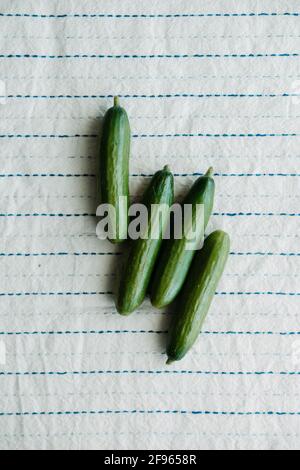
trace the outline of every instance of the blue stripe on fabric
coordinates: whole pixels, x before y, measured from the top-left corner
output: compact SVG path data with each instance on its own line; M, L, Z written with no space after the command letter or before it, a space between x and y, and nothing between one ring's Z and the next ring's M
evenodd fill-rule
M61 139L72 138L97 138L100 136L96 134L76 134L72 135L62 134L1 134L0 137L2 139L9 138L7 139L20 138L26 138L24 139L31 138L57 138Z
M96 214L90 213L42 213L0 213L0 217L58 217L62 218L64 217L68 218L75 217L75 218L82 217L96 217ZM225 213L213 213L214 216L222 216L222 217L226 216L230 217L245 216L256 216L261 217L276 216L280 216L299 217L300 213L284 213L286 212L278 213L255 213L251 212L245 213L241 212L237 213L229 213L223 212Z
M156 334L166 334L169 332L166 330L142 330L144 329L136 330L131 330L122 329L118 330L78 330L70 331L72 330L62 331L40 331L6 332L4 331L0 332L0 336L35 336L40 335L44 336L49 335L91 335L114 334L149 334L147 333ZM261 336L300 336L300 331L288 331L284 332L264 331L204 331L199 334L207 336L207 335L220 336Z
M228 54L230 53L222 54L215 54L209 53L203 54L197 53L199 54L72 54L58 55L36 54L0 54L0 58L5 59L46 59L50 60L73 59L115 59L182 59L223 58L282 58L293 57L297 58L300 57L300 53L252 53Z
M300 173L214 173L214 177L276 177L299 177ZM203 176L203 173L197 172L193 172L195 173L174 173L174 176L180 177L195 176ZM145 177L149 178L153 176L155 174L139 173L135 173L130 175L130 176L135 177Z
M273 212L267 213L252 212L244 213L245 212L229 213L224 212L222 213L217 213L217 212L212 215L217 216L226 216L230 217L243 216L256 216L260 217L275 216L285 216L296 217L300 216L300 213L287 213L283 212L279 213L271 213Z
M227 134L227 133L222 134L200 133L196 134L180 133L175 134L139 134L132 135L132 138L138 139L139 138L158 138L156 139L165 138L184 138L188 137L209 138L252 138L275 137L299 137L300 134L296 133L250 133L246 134L242 133L238 134L238 133ZM68 135L60 134L62 135L48 134L1 134L0 139L27 139L36 138L47 139L57 139L80 138L99 138L100 134L87 134L79 135L81 134Z
M22 332L0 332L0 336L33 336L40 335L44 336L49 335L91 335L114 334L165 334L169 331L157 330L158 331L152 330L146 330L140 329L142 330L81 330L75 331L77 330L71 331L34 331L30 332L26 331Z
M106 292L96 291L87 292L84 291L80 292L0 292L0 297L10 297L33 296L84 296L107 295L112 295L115 293L108 291ZM253 292L235 292L216 292L216 296L253 296L251 295L262 296L268 295L273 296L289 296L293 297L300 296L300 293L296 292L274 292L270 291L260 292L259 291Z
M35 256L33 257L46 256L118 256L123 254L120 252L58 252L56 253L52 252L47 253L0 253L0 257L12 257L17 256L24 257L28 257ZM292 256L290 257L296 256L300 256L300 253L293 252L287 253L283 252L279 253L271 252L231 252L230 254L233 256Z
M71 375L76 376L99 375L126 375L130 374L137 375L188 375L221 376L300 376L300 371L221 371L211 371L189 370L174 370L166 369L164 370L101 370L79 371L30 371L24 372L16 371L0 372L0 376L66 376Z
M22 214L18 213L10 213L4 214L6 213L0 213L0 217L60 217L58 218L66 217L68 218L73 217L77 218L80 217L94 217L97 215L94 213L81 213L83 214L75 213L68 213L62 214L56 213L58 214L52 213L26 213Z
M75 178L83 177L94 178L97 176L94 174L72 174L52 173L31 173L33 174L27 173L11 173L9 174L0 174L0 178L11 177L77 177Z
M19 412L0 412L0 416L12 417L47 416L70 416L87 415L120 414L145 414L149 415L158 414L168 414L175 415L173 414L188 415L199 415L206 416L210 415L219 416L300 416L300 412L286 411L287 412L275 411L233 411L212 411L190 410L157 410L159 409L149 410L136 409L130 410L115 410L108 409L106 410L90 410L68 411L41 411Z
M46 252L42 252L40 253L0 253L0 256L5 257L26 257L53 256L118 256L123 254L120 252L56 252L58 253L53 252L45 253Z
M246 17L296 17L300 16L300 12L238 12L228 13L224 12L204 13L156 13L142 14L144 13L136 14L100 13L75 13L53 14L31 13L7 12L0 13L0 17L35 18L63 19L68 18L114 18L118 19L135 18L182 18L223 17L227 18Z
M51 173L10 173L6 174L0 174L0 178L21 177L87 177L94 178L98 175L94 174L73 174ZM217 177L299 177L300 173L215 173L214 176ZM191 176L189 177L198 176L203 176L203 173L199 172L194 172L192 173L174 173L174 176L179 177L184 177ZM151 178L155 174L147 173L134 173L129 176L138 177Z
M210 94L176 93L178 94L157 94L147 95L143 94L139 95L135 94L130 94L118 95L122 99L143 99L188 98L262 98L299 97L300 93L287 93L277 94L273 93L269 94L265 93L252 93L248 94L240 93L232 93L226 94L218 93ZM52 95L25 95L17 94L15 95L4 95L0 96L1 99L110 99L114 98L114 95L106 94L108 95L72 95L68 94Z
M86 296L107 295L113 295L113 292L109 291L105 292L97 291L93 292L87 292L84 291L80 292L0 292L0 297L12 297L33 296Z
M300 256L300 253L296 253L290 252L292 253L287 253L281 252L283 253L265 252L231 252L230 254L234 256L292 256L290 257L296 256Z
M216 134L208 133L177 133L175 134L139 134L131 136L134 138L166 138L189 137L202 137L225 138L238 138L246 137L250 138L267 137L299 137L300 134L296 133L237 133L221 133Z

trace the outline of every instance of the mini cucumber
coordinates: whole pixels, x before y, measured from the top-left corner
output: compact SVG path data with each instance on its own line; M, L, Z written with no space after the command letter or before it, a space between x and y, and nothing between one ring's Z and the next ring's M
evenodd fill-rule
M116 214L115 237L109 241L115 243L119 243L123 241L127 238L128 224L129 186L129 162L131 134L129 120L126 111L120 106L118 97L114 98L114 106L107 111L104 118L100 155L101 187L101 200L102 204L110 204L115 208Z
M147 293L150 280L158 253L161 245L163 233L169 221L169 208L173 204L174 196L174 177L167 166L163 170L156 173L153 178L148 189L145 194L142 203L147 207L148 213L148 225L144 237L131 241L131 247L128 258L121 277L118 296L116 304L118 312L123 315L128 315L141 305L145 298ZM160 214L154 211L151 216L151 205L163 205L165 210ZM152 232L156 237L151 237Z
M187 245L191 243L185 235L180 239L172 239L167 241L154 273L150 293L152 305L158 308L163 308L170 304L176 297L180 291L184 283L194 255L196 251ZM199 234L197 242L195 244L195 250L204 235L204 231L209 221L213 209L215 189L215 184L212 175L214 171L211 167L207 173L196 181L185 199L182 205L192 205L193 209L192 217L194 225L197 214L195 209L196 205L204 205L204 226Z
M169 336L169 343L167 349L168 360L167 364L181 360L187 353L194 344L199 335L213 299L220 279L223 273L228 257L230 249L230 239L228 234L222 231L215 231L205 241L203 249L196 254L179 300L178 311L174 319Z

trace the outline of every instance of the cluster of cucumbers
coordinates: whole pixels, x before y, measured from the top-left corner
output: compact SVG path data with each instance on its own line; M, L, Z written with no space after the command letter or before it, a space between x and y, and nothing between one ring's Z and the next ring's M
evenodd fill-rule
M163 241L164 234L169 222L169 213L158 214L159 222L151 217L151 206L164 204L170 207L174 204L174 177L167 165L154 175L143 197L142 203L148 208L149 220L146 236L131 241L129 253L122 272L116 302L117 311L122 315L129 315L141 305L148 293L154 308L165 308L176 299L176 311L170 331L167 349L168 364L182 359L194 344L200 333L225 267L230 251L230 239L227 233L217 230L207 237L201 250L197 249L200 240L202 239L213 210L215 190L212 168L195 182L182 204L190 204L193 208L201 204L204 208L204 216L203 233L198 233L194 248L190 246L190 241L185 234L180 238L173 237ZM101 147L101 190L102 202L113 205L116 212L116 236L110 242L119 243L127 239L129 220L128 216L129 200L129 165L131 132L129 120L126 111L119 105L119 99L115 98L113 107L107 111L104 120ZM158 224L158 236L151 238L151 226ZM194 224L197 211L192 209L190 223Z

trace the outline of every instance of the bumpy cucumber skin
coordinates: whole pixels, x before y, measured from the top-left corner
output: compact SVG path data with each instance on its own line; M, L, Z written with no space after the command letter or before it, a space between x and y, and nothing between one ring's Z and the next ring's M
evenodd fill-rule
M169 336L169 343L167 348L168 364L182 359L194 344L199 335L213 299L219 282L224 270L230 251L230 239L228 234L222 231L215 231L205 241L203 249L195 256L187 279L179 300L178 309Z
M126 111L120 106L117 98L115 98L115 103L113 107L109 109L105 115L104 119L100 153L101 204L110 204L115 207L116 213L116 238L109 240L113 243L121 243L127 238L128 224L129 184L129 161L130 151L131 133L129 120ZM124 204L120 204L120 197L124 197Z
M196 251L187 250L187 246L188 242L186 238L178 239L173 239L166 241L164 248L153 277L150 294L152 305L157 308L163 308L172 303L179 293L183 285L194 256ZM210 174L211 169L207 174L199 178L194 184L182 204L190 204L194 205L199 204L204 204L204 230L209 221L213 209L215 189L215 183Z
M140 239L131 241L131 247L128 258L124 267L124 271L121 276L118 296L116 304L118 312L123 315L128 315L140 306L146 297L150 280L157 257L162 241L163 232L169 220L169 214L165 214L163 218L163 222L160 227L158 239ZM145 194L142 202L146 205L150 214L151 205L156 204L164 204L171 206L174 200L174 177L167 167L156 173L153 178L148 189ZM149 224L149 230L151 230L151 224Z

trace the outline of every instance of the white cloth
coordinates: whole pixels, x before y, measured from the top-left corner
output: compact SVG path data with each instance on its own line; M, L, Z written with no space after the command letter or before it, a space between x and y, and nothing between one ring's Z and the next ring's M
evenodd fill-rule
M145 0L51 1L0 0L1 151L0 208L1 251L1 330L0 423L0 449L296 449L299 444L299 342L295 333L299 331L299 96L300 89L299 50L299 1L180 1L150 2ZM131 193L140 193L152 174L167 163L177 175L176 192L186 191L199 173L213 165L216 173L217 193L214 216L209 230L222 227L232 235L232 254L201 337L192 352L181 362L166 368L164 351L170 315L153 309L148 302L128 319L117 315L111 294L120 262L119 249L95 238L99 134L103 114L112 103L112 95L119 95L130 116L132 128Z

